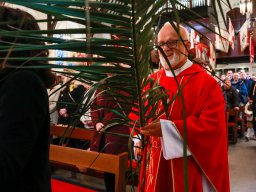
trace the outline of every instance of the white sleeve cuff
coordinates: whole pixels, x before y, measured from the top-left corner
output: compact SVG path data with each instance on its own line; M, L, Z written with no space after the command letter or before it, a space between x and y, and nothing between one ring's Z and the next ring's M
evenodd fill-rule
M167 160L183 157L183 140L178 133L172 121L168 120L160 119L162 133L163 137L161 137L161 141L163 152L163 157ZM187 156L190 156L191 154L189 150L187 148Z

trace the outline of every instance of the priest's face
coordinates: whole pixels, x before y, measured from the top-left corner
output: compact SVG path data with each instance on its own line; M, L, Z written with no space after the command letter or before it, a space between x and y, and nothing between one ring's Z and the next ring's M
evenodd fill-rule
M190 47L190 43L188 40L188 34L187 30L183 27L180 27L179 30L181 36L184 42L184 44L175 30L169 22L167 22L158 33L158 45L161 46L167 57L169 62L173 69L177 69L184 65L186 63L187 59L188 52L187 51ZM162 65L166 70L170 70L170 68L167 63L160 51L159 52L159 58Z

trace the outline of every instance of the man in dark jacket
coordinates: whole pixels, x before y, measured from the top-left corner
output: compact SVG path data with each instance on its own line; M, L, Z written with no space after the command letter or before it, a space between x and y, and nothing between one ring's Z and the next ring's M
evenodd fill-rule
M239 75L238 73L234 73L233 76L233 81L231 81L231 85L237 90L239 98L239 106L243 106L247 103L248 91L245 84L244 83L244 82L239 79Z
M235 109L239 110L239 99L237 90L232 86L231 85L230 79L229 78L225 78L223 82L223 84L222 88L223 94L226 99L225 98L226 102L226 110L233 109Z

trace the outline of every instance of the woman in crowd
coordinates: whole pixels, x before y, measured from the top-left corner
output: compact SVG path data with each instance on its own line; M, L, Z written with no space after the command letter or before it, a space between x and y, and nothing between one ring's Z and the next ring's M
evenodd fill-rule
M91 142L90 150L100 152L112 154L119 154L123 152L128 152L128 143L130 132L129 126L119 123L118 124L114 123L116 119L120 119L120 116L113 112L113 109L121 114L128 115L131 111L131 105L125 103L125 99L130 96L127 92L115 90L116 94L121 95L117 98L111 95L111 93L107 91L108 89L108 82L106 81L102 87L97 90L95 94L96 98L92 106L91 113L91 117L92 123L96 131L93 138ZM104 179L107 192L115 192L115 175L111 173L104 173Z

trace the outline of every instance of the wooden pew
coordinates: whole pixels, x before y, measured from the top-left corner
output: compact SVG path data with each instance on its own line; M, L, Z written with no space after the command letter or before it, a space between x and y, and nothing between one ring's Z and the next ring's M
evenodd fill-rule
M233 109L229 109L228 111L228 115L227 120L228 120L227 124L228 130L228 138L230 139L228 139L230 143L236 144L237 142L237 137L238 121L238 110Z
M87 140L91 141L93 137L94 131L88 129L80 128L71 128L73 127L67 128L67 126L59 125L52 124L50 130L50 135L53 136L63 137L72 138L76 139Z
M126 180L125 176L128 169L128 153L126 152L116 155L95 152L89 151L73 148L55 145L50 144L50 163L55 166L60 166L63 168L70 170L74 170L79 171L79 169L84 169L88 168L94 170L102 172L107 172L115 174L115 192L121 192L125 191L126 185ZM88 130L79 128L73 128L67 131L66 126L53 125L51 127L51 135L59 136L63 136L64 132L66 137L77 138L75 139L91 140L93 135L93 131Z

